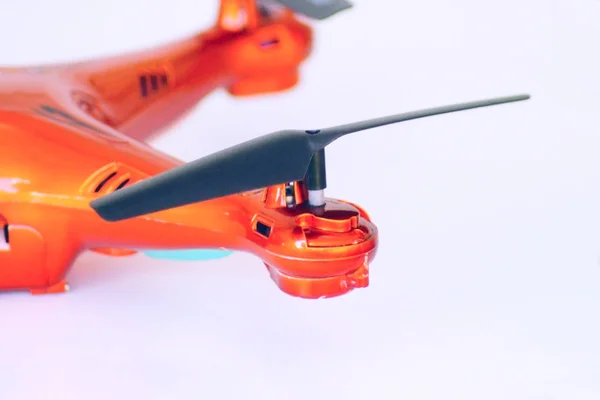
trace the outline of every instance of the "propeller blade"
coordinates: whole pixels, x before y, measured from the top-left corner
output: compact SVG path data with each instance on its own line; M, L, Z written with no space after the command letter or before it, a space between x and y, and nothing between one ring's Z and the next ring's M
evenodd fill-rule
M314 154L342 136L356 132L409 120L448 113L529 99L530 95L519 95L439 107L367 120L320 130L287 130L271 133L248 141L180 166L94 200L89 204L106 221L118 221L189 204L213 199L283 183L302 180L305 176L311 160Z
M288 8L297 13L302 14L307 17L318 20L324 20L344 10L351 8L353 4L346 0L274 0L278 3L287 8Z
M210 199L270 186L275 182L279 183L302 179L313 154L308 135L302 131L282 131L260 137L234 146L141 181L92 201L90 206L105 220L116 221Z
M361 121L320 130L318 135L323 143L327 143L323 147L335 140L345 135L365 130L405 121L423 118L438 115L484 107L526 100L531 97L527 93L522 95L508 96L444 106L409 112Z

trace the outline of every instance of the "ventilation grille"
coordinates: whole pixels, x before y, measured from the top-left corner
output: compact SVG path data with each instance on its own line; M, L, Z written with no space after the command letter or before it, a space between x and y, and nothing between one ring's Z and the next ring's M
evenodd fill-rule
M160 90L168 89L169 85L169 81L168 77L166 73L158 72L160 73L155 73L143 74L138 77L138 82L140 90L141 97L147 97L152 94L162 91Z
M81 194L92 196L102 196L123 188L141 180L148 176L137 170L119 163L111 163L101 168L92 174L84 183L80 189Z
M153 93L157 93L174 86L176 77L173 73L173 69L169 63L158 65L154 62L129 65L124 68L117 68L109 70L93 75L90 79L92 86L101 94L103 98L112 99L120 98L129 96L135 93L139 93L143 99ZM115 84L115 82L120 82L120 84Z

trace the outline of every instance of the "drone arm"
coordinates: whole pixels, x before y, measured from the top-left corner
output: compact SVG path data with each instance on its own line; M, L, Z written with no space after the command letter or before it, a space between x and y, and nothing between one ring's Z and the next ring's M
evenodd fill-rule
M76 99L80 106L115 129L138 140L144 141L164 130L187 113L203 98L216 89L223 88L235 96L242 96L280 92L292 88L299 80L299 67L309 55L312 48L312 28L295 18L289 7L285 13L265 12L262 4L259 12L256 0L221 0L216 24L206 31L149 50L96 59L61 67L57 70L73 89L84 94ZM327 12L322 15L328 15L338 9L318 8L309 12ZM293 4L300 12L305 11L304 7Z
M229 79L212 47L206 44L203 35L193 35L153 49L107 58L92 60L65 68L60 73L68 82L72 82L77 90L87 96L77 99L78 105L101 119L110 126L138 140L145 140L152 134L158 133L164 129L173 121L181 117L205 96Z

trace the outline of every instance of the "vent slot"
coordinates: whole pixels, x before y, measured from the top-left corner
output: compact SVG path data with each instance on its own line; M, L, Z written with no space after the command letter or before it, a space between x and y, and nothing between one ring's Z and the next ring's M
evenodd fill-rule
M4 224L0 233L0 250L10 250L9 230L9 226L8 224Z
M127 178L116 187L115 190L116 191L121 189L129 183L130 179L128 178Z
M277 38L271 38L273 39L264 40L259 43L259 46L262 48L270 48L275 46L279 44L280 40Z
M98 184L94 191L96 193L100 192L102 189L111 179L117 175L117 172L114 172L109 175L103 180Z
M83 183L79 189L80 193L85 196L96 196L105 195L135 183L148 177L148 175L136 169L120 163L108 163L91 174ZM2 227L0 219L0 229Z
M139 84L142 98L143 97L147 97L148 93L147 76L143 75L139 77Z
M165 72L157 72L151 73L143 74L138 77L139 82L138 83L140 90L140 95L145 98L151 95L149 94L157 93L169 87L169 78Z
M157 92L159 87L158 82L158 77L155 75L150 75L150 79L151 87L153 92Z
M260 235L266 238L270 236L272 228L266 224L260 221L257 221L255 225L255 231Z

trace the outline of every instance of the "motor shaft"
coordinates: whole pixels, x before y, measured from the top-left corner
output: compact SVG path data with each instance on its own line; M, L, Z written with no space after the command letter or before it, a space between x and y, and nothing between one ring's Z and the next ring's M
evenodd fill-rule
M306 180L306 185L308 193L308 202L310 206L318 207L325 204L324 191L327 187L326 176L325 149L321 149L313 155L307 171Z

